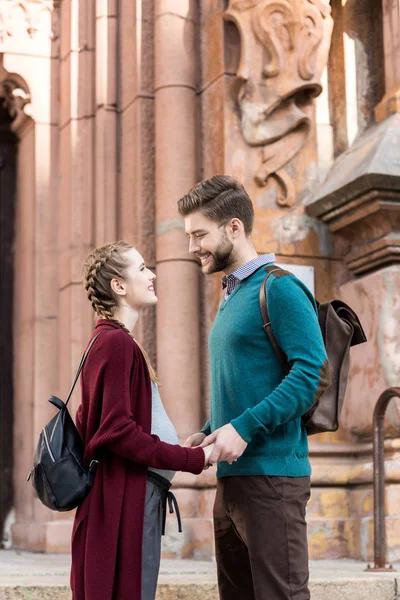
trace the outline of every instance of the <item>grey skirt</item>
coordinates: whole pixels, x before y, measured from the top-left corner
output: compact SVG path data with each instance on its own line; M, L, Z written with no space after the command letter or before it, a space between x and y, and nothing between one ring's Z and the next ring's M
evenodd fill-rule
M180 533L182 530L179 509L175 496L169 491L171 484L168 480L154 472L149 471L146 486L145 508L142 553L142 600L154 600L156 593L157 583L160 565L161 551L161 538L165 531L165 526L167 507L168 503L170 514L175 510L178 521L178 526Z

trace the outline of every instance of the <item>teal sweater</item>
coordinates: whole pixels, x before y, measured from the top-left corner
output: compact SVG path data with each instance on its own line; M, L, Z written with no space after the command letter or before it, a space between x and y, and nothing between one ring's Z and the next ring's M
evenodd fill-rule
M210 419L202 431L207 434L230 422L248 445L242 457L230 466L226 461L218 464L217 477L241 475L264 475L298 477L311 475L311 469L308 457L308 442L301 416L312 407L317 397L329 384L329 370L326 352L318 322L316 303L308 288L293 275L282 276L271 274L267 282L268 309L273 331L277 340L287 357L291 368L289 374L285 377L279 361L265 332L259 306L259 289L266 273L262 267L252 275L240 283L226 300L222 301L210 334L209 345L211 373L210 388Z

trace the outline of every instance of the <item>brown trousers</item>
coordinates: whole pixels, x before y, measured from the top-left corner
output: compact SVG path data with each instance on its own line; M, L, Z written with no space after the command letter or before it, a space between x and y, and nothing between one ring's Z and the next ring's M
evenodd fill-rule
M310 477L299 478L258 476L235 476L218 479L214 509L214 527L219 591L221 600L310 600L308 581L309 575L308 564L307 529L305 517L306 506L310 496Z

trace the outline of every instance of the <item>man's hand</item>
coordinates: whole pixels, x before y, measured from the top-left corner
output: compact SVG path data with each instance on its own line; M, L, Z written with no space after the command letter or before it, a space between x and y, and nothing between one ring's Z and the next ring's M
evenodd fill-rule
M210 464L225 461L231 464L237 460L244 452L248 444L237 432L231 424L228 424L216 430L211 434L203 439L201 446L204 448L210 444L214 443L215 445L208 460Z
M204 433L199 432L189 436L183 445L185 447L196 447L201 445L206 436Z

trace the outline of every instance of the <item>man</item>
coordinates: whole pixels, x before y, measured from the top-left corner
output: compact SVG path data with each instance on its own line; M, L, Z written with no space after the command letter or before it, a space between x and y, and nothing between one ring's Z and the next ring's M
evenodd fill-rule
M259 290L265 275L264 266L275 263L274 254L258 256L251 239L254 217L253 205L244 188L232 177L218 175L198 184L178 202L179 213L184 217L190 252L200 259L203 273L224 272L222 283L225 292L210 334L209 343L211 376L210 381L210 419L201 432L193 434L185 444L189 446L215 444L209 463L217 463L217 490L214 511L214 527L220 600L308 600L308 560L305 512L310 493L310 468L307 437L301 418L329 384L329 368L318 320L315 300L307 288L294 276L279 277L279 270L267 280L268 309L274 334L287 357L291 368L286 376L265 332L259 306Z

